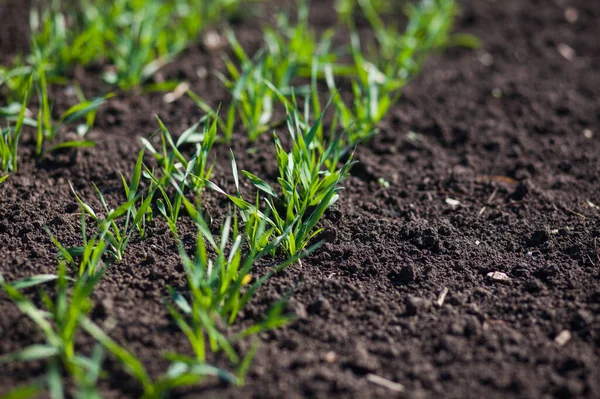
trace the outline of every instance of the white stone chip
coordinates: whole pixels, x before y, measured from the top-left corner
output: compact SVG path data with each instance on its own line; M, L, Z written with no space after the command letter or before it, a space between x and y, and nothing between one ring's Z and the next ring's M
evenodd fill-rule
M571 340L572 336L571 332L568 330L563 330L556 336L554 340L556 344L560 346L564 346L567 342Z
M507 283L511 281L510 277L506 274L502 272L495 271L487 274L487 277L494 281L502 283Z

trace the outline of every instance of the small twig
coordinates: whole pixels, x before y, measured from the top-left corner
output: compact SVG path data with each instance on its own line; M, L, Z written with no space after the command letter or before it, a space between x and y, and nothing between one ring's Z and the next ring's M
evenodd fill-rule
M366 379L371 382L373 383L389 389L390 390L397 392L403 392L405 389L403 385L399 383L394 382L374 374L367 374Z
M486 202L488 204L490 204L492 202L496 195L498 191L498 187L495 187L494 191L493 192L490 196Z
M584 219L588 219L587 218L586 216L582 214L571 210L567 208L565 208L566 211L570 213L578 216Z
M588 254L586 255L591 264L595 266L596 265L592 258L588 255L590 254Z

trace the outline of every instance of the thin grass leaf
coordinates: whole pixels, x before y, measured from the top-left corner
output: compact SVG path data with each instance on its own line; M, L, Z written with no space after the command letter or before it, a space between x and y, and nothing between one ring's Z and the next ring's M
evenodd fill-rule
M11 390L2 396L2 399L28 399L33 398L39 396L43 389L43 384L38 382L36 383L29 384L22 386L20 386Z
M49 153L55 152L61 150L73 148L86 148L95 147L96 143L93 141L87 140L83 140L85 141L69 141L61 143L50 148L46 151Z
M28 347L17 352L11 353L6 355L0 356L0 365L5 364L12 362L19 361L35 361L49 358L55 356L59 354L58 347L49 345L32 345Z
M61 375L60 367L59 362L57 358L52 358L49 364L47 375L47 379L49 392L51 399L64 399L64 390Z
M82 328L115 356L124 366L127 372L136 378L144 387L147 392L153 392L153 383L142 363L133 355L114 341L95 324L91 320L86 317L82 317L80 321Z
M273 197L277 197L277 195L269 185L265 181L261 179L257 176L249 172L244 170L242 172L251 182L256 188Z
M51 274L41 274L8 283L15 289L20 290L34 286L44 284L48 282L56 280L58 276Z

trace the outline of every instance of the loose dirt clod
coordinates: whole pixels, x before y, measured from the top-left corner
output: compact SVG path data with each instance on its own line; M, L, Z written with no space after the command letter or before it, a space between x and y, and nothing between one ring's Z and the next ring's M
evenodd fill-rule
M409 295L406 302L406 311L409 316L414 316L420 313L425 312L430 309L431 305L431 301L426 299L417 297L415 296Z

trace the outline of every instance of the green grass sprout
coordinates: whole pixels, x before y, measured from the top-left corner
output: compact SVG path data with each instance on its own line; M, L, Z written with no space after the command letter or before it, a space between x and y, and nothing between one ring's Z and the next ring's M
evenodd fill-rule
M145 222L149 216L151 204L156 191L152 185L147 189L141 190L139 185L141 180L142 170L143 150L139 155L134 170L131 182L128 184L123 178L123 183L127 201L115 209L110 209L103 195L95 184L93 185L99 200L104 208L105 217L99 214L78 195L71 184L71 190L79 203L83 211L96 222L100 236L106 239L108 246L108 252L118 261L122 260L127 246L135 230L137 230L143 238L145 231ZM120 220L124 217L124 221Z
M356 15L360 10L360 0L337 0L335 5L339 18L343 21L348 21ZM403 2L391 2L387 0L370 0L370 7L379 14L389 13L399 8L403 5Z
M224 352L233 364L238 366L238 373L234 381L242 385L245 373L254 354L252 349L241 359L231 345L236 340L246 338L283 325L291 321L291 316L283 313L283 306L278 302L267 314L265 320L246 328L234 336L233 340L226 335L223 326L231 326L236 320L240 312L264 282L273 275L312 251L316 246L305 252L290 257L272 268L270 272L253 282L252 269L256 262L267 254L273 253L291 231L289 229L269 243L259 251L252 250L239 226L237 217L228 216L222 225L219 239L213 236L200 211L185 198L184 205L196 223L198 231L195 246L195 253L192 258L180 244L180 254L188 282L188 296L169 287L172 302L168 306L169 311L176 323L186 336L194 351L194 358L172 353L168 357L189 367L201 367L205 364L207 352ZM267 221L263 219L259 228L265 230Z
M54 141L63 126L82 120L86 120L84 124L80 124L77 130L79 136L84 137L94 123L96 113L99 107L105 103L108 98L112 97L112 94L91 100L85 100L71 107L61 115L57 121L52 121L52 112L48 92L48 85L44 68L41 65L38 70L38 74L39 82L37 86L37 91L40 107L38 112L37 125L37 139L36 152L39 157L43 150L43 143L46 141ZM67 148L88 147L94 146L96 144L88 140L81 141L69 141L60 143L49 148L46 152L52 152L58 150Z
M170 356L173 360L167 372L155 380L151 376L141 361L132 353L115 341L98 326L86 317L81 319L81 327L111 353L123 366L126 372L136 379L141 385L143 389L142 399L168 398L170 393L173 389L197 384L209 376L217 377L225 382L236 383L238 378L226 371L205 363L201 364L192 364L184 357L174 355Z
M175 322L186 336L194 352L194 357L176 353L164 354L172 363L165 374L153 381L144 366L131 352L119 345L90 320L86 316L80 319L82 328L93 337L119 360L127 372L139 381L144 391L143 397L150 398L168 397L168 393L178 387L197 385L210 375L232 384L242 385L252 359L256 352L256 344L241 358L232 347L234 342L283 325L291 320L291 316L284 313L284 301L278 301L267 314L264 320L245 328L231 338L226 331L262 284L276 273L314 250L316 245L301 254L288 258L276 266L268 273L253 282L252 269L257 260L273 251L283 240L283 236L273 241L259 252L242 253L247 249L236 218L228 217L222 226L220 238L215 238L210 231L199 210L183 196L184 206L197 225L198 230L195 253L193 257L186 252L177 234L173 234L179 243L182 262L188 281L188 293L181 293L169 287L169 300L167 307ZM225 353L237 370L232 372L217 368L207 363L207 351Z
M270 218L258 211L258 207L244 200L239 193L239 185L237 195L229 195L214 183L208 183L212 189L225 195L237 206L246 218L266 218L279 236L291 228L282 245L289 254L293 255L304 249L307 245L321 230L315 228L327 209L337 201L341 188L340 183L346 178L353 163L352 156L340 167L341 147L341 135L325 147L317 138L317 131L321 126L323 114L319 116L314 124L310 125L304 122L294 100L294 108L288 111L287 126L292 142L291 151L285 151L278 137L274 135L275 148L279 174L277 181L281 195L264 180L248 171L242 171L243 175L253 184L263 197L271 214ZM233 161L234 176L238 175ZM236 186L240 183L236 177Z
M162 121L157 117L160 127L162 152L158 152L147 139L142 139L143 146L154 155L162 169L164 177L156 182L164 188L170 184L170 180L174 179L179 183L183 182L196 194L200 194L204 188L204 181L210 178L212 171L212 164L209 159L209 155L217 138L217 120L206 116L182 133L176 143L172 135ZM180 147L191 144L196 145L196 151L189 160L182 152ZM204 125L202 132L196 131L200 125Z
M156 201L156 205L160 213L165 219L174 237L178 235L177 225L182 207L185 187L185 180L179 183L172 200L168 192L167 181L165 178L169 178L168 174L162 179L158 178L153 171L146 167L144 174L151 179L161 194L162 198L158 198ZM177 184L172 179L171 183Z
M201 194L205 186L205 181L212 175L212 163L209 163L209 155L217 136L217 120L204 117L181 134L176 143L170 132L161 120L157 117L160 126L161 140L161 152L157 151L148 139L142 138L142 143L145 149L154 156L158 163L161 174L144 166L144 176L148 178L160 193L162 198L156 198L156 205L160 213L165 219L173 235L177 236L177 222L179 218L185 193L188 189L197 195ZM182 153L181 147L190 144L196 145L196 151L189 159ZM171 186L175 187L174 197L171 197ZM198 132L198 127L203 124L202 132Z
M377 132L377 125L388 112L391 106L397 102L403 88L411 77L419 72L426 57L433 51L451 44L453 23L458 7L455 0L421 0L416 4L407 4L405 8L408 16L408 25L402 34L394 24L387 25L380 16L382 10L379 3L373 0L358 0L352 1L340 2L343 9L352 11L357 3L375 32L376 43L370 43L366 52L361 44L357 30L352 19L344 17L351 31L351 52L356 74L352 82L353 102L348 106L340 96L335 96L338 91L335 81L334 67L328 64L325 69L326 81L334 97L334 103L340 115L340 123L348 133L351 143L355 144L368 139ZM468 44L469 40L463 34L456 42Z
M96 390L96 385L98 373L102 359L96 350L94 355L90 358L78 353L75 348L75 339L80 327L80 318L90 312L92 307L90 296L94 288L103 276L103 269L97 270L95 274L83 273L70 288L66 262L59 261L57 276L41 275L14 282L8 284L0 275L0 284L3 290L23 314L27 315L38 327L44 333L45 343L32 345L16 352L0 356L0 365L16 361L26 361L47 360L46 385L50 392L50 396L54 398L64 397L64 390L61 374L63 369L74 382L79 392L86 392L91 395L86 397L99 397ZM29 287L38 286L50 281L56 281L56 293L53 298L43 289L39 290L45 310L39 308L20 291Z
M127 201L133 201L133 204L128 212L128 219L125 224L127 225L130 217L134 219L132 224L137 230L140 238L144 239L146 236L146 223L152 221L152 212L151 203L152 203L155 191L155 186L152 182L146 193L146 197L140 189L140 183L143 172L143 160L144 152L143 150L139 153L133 172L132 180L129 184L122 174L121 175L122 182ZM139 196L140 202L139 208L136 205L136 201Z
M8 172L16 172L18 165L18 148L20 139L24 125L27 105L27 98L25 98L19 109L15 127L13 128L8 120L8 125L5 129L0 126L0 171L7 173ZM9 116L11 113L3 114L2 110L0 110L0 116Z
M49 94L47 76L42 62L35 73L30 73L27 77L29 83L25 92L22 96L20 106L16 103L0 109L0 117L9 121L16 120L17 124L15 129L2 129L2 142L7 145L10 136L19 137L23 126L31 127L36 129L36 155L40 156L44 152L49 153L67 148L90 147L96 145L93 141L85 140L85 136L94 124L97 111L113 94L110 94L87 101L80 93L80 102L72 106L55 120L52 113L52 105ZM65 127L77 122L81 122L75 130L81 139L56 143L59 134ZM33 119L27 116L31 111L27 109L32 95L36 96L38 100L37 118ZM16 155L16 140L11 140L13 149ZM48 147L44 149L44 143L49 143ZM6 150L3 145L2 156Z

